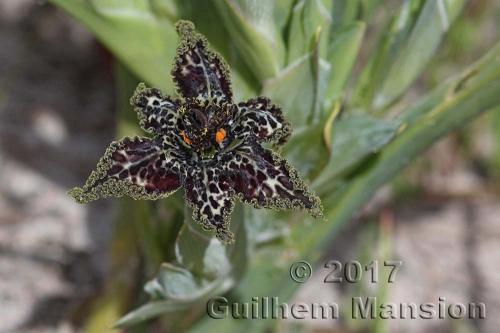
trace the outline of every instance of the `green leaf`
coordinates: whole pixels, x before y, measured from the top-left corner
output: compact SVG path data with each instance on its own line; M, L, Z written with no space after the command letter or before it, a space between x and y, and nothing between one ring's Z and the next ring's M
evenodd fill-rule
M383 34L375 55L363 71L359 81L358 88L355 96L356 103L370 110L382 110L396 100L420 75L436 50L440 42L463 7L465 0L438 0L434 1L406 0L403 4L397 16L393 18L392 22Z
M361 6L361 0L333 0L332 16L333 22L332 29L333 33L342 28L358 20L359 20L361 12L360 8Z
M120 319L114 326L121 327L129 326L166 313L183 310L194 304L201 302L214 295L223 293L233 286L235 281L243 274L241 261L246 266L246 232L238 229L243 223L242 216L238 216L238 222L233 230L237 234L235 245L225 246L214 237L202 229L200 225L194 222L191 217L191 210L186 208L185 213L185 223L177 237L175 249L177 260L180 265L167 263L162 264L156 277L150 281L144 286L144 290L150 295L152 300L146 304L132 311Z
M365 21L366 21L371 18L376 11L383 2L382 0L361 0L361 13L360 18Z
M177 41L177 35L172 23L156 16L148 0L95 0L91 1L77 0L70 1L62 0L49 0L55 4L63 8L80 21L105 45L138 77L157 87L169 93L174 91L170 76L171 64L175 54Z
M394 59L393 63L381 88L375 96L373 103L375 109L380 109L388 105L403 93L408 87L420 74L425 68L452 23L456 18L465 4L465 0L437 0L433 1L426 1L414 26L409 37L405 41L405 45Z
M397 15L391 18L391 20L382 30L380 39L373 52L373 54L364 68L358 80L357 90L354 97L355 103L365 108L371 108L372 101L376 92L380 87L400 49L407 39L423 6L423 0L406 0L401 6Z
M233 294L237 295L237 301L250 302L252 297L275 296L277 291L281 289L295 286L292 280L283 281L283 277L288 276L286 256L295 258L293 249L289 248L290 252L286 253L282 246L274 246L270 245L262 248L258 255L253 256L251 264L252 268L237 287ZM190 329L188 333L219 332L265 332L264 328L272 323L272 321L260 319L251 321L234 319L233 317L229 316L220 320L215 320L206 316ZM279 280L282 283L279 286L275 283ZM274 289L270 289L270 282Z
M231 266L226 251L226 246L211 235L202 229L200 225L192 220L190 209L186 209L185 218L185 222L183 227L178 235L176 243L176 253L177 261L190 271L197 275L212 279L222 276L226 276L230 272Z
M287 215L281 212L265 209L254 209L251 207L246 207L246 223L248 236L251 247L250 251L253 251L255 247L265 243L275 241L289 234L290 228L287 219Z
M324 108L329 112L332 108L335 101L339 100L342 96L343 92L352 72L353 67L356 61L364 34L365 28L365 23L361 22L356 22L339 31L333 39L329 47L328 54L328 60L331 66L331 71L324 101Z
M376 10L383 2L382 0L332 0L333 4L332 12L333 22L332 31L334 34L357 21L368 21L375 12Z
M330 143L331 151L331 155L327 165L324 170L314 183L315 188L332 181L332 179L354 167L365 158L378 152L394 138L402 123L398 120L386 120L380 119L364 114L352 114L334 122L331 131L332 142Z
M423 97L402 113L398 118L402 121L408 124L412 124L417 121L420 117L447 100L452 98L456 93L472 84L476 84L484 80L488 80L496 75L498 68L498 54L500 54L500 44L497 44L494 48L479 60L472 64L465 70L450 78L434 89L434 90Z
M232 215L231 228L235 235L235 242L227 246L227 251L232 267L232 274L235 279L239 279L246 269L248 263L250 242L248 235L247 220L250 216L248 213L249 207L237 201Z
M323 124L313 125L314 126L303 127L294 131L294 134L288 143L284 146L283 153L289 162L298 170L300 175L310 179L315 178L325 166L328 160L329 152L323 140ZM310 148L314 146L314 150Z
M330 68L329 64L323 60L319 60L319 68L318 71L314 63L314 54L309 54L296 61L283 70L276 78L265 81L262 94L269 97L275 103L282 107L285 117L291 122L294 127L299 127L311 123L318 111L319 103L324 95L326 88L326 84ZM319 72L319 79L317 76Z
M181 302L169 300L163 301L157 301L148 303L130 312L118 320L114 325L115 328L121 328L130 326L147 320L160 315L164 313L173 312L183 310L189 307L194 302Z
M224 245L204 230L191 219L191 209L185 209L185 224L178 236L176 243L176 254L178 263L187 267L165 263L161 266L157 277L147 283L144 288L153 300L129 313L119 320L115 325L120 327L129 326L165 313L187 309L190 305L205 301L210 297L227 292L243 275L248 262L248 249L247 234L244 223L246 216L240 204L236 206L233 216L232 230L236 236L235 244L229 245Z
M289 20L290 16L293 9L293 6L296 0L278 0L274 2L274 18L275 24L277 28L283 36Z
M288 46L287 65L309 53L312 45L316 42L316 36L319 30L321 34L320 56L326 56L326 44L328 40L328 33L330 28L331 20L330 12L331 8L331 1L315 0L299 0L293 9L288 38Z
M381 151L375 162L361 174L351 180L340 194L336 193L336 199L327 205L333 209L327 211L328 223L317 223L307 220L295 225L285 246L266 247L253 255L253 259L247 274L242 282L236 288L233 293L239 296L238 302L251 302L252 297L273 296L279 297L280 302L285 302L291 298L300 285L291 281L288 272L291 263L302 259L312 263L322 258L324 246L332 242L339 227L351 219L354 213L368 201L378 188L397 175L406 165L439 139L453 130L468 123L475 117L500 105L500 44L489 56L490 62L481 71L470 77L464 85L459 85L460 78L455 81L455 87L460 86L459 90L453 89L442 102L424 112ZM198 323L189 333L221 331L222 326L227 332L243 332L258 333L263 332L276 322L272 320L263 320L247 321L228 318L218 321L208 318ZM470 68L465 72L470 74Z
M115 323L115 327L123 327L132 325L160 315L166 313L173 312L185 309L194 304L204 301L214 295L220 294L226 292L233 284L231 277L222 277L211 281L195 277L192 273L181 267L166 263L161 266L157 277L146 284L144 288L147 293L151 296L153 300L142 306L130 312Z
M157 277L149 282L145 286L145 291L153 297L153 299L170 299L184 301L196 299L200 294L201 287L198 282L195 281L195 278L192 273L185 269L168 263L161 264L161 266Z
M175 22L179 16L181 17L179 8L179 4L172 0L149 0L152 9L158 17L161 17L167 19L171 22Z
M260 81L275 76L279 71L284 61L284 46L280 35L276 28L273 18L273 13L274 5L272 1L264 0L221 0L215 2L217 8L227 27L228 31L240 53L249 67Z

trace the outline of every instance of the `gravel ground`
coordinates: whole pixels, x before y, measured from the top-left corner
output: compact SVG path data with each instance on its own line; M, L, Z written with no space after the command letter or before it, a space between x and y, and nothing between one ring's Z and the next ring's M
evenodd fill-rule
M72 332L70 321L73 313L85 300L99 289L106 267L106 244L111 234L113 209L111 202L104 201L88 206L77 205L68 198L66 191L73 186L82 183L113 136L114 130L114 94L112 77L107 55L95 42L91 36L63 13L47 6L39 6L30 1L2 0L0 4L0 332Z

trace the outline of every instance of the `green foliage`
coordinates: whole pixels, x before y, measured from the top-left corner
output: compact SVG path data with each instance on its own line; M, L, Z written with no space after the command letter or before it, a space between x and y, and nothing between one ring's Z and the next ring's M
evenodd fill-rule
M63 0L54 0L53 3L62 7L88 27L104 45L137 76L151 84L157 86L166 91L173 92L173 85L168 75L175 52L177 36L172 22L164 16L155 11L148 0L77 0L73 1Z
M331 67L331 71L324 101L325 110L331 110L335 101L341 100L354 65L361 45L366 25L364 22L356 22L344 27L342 30L337 31L335 36L332 40L328 47L328 53L327 57Z
M390 142L396 135L401 123L398 119L388 120L379 119L365 114L355 114L347 116L333 124L329 136L331 139L330 147L331 155L326 168L322 174L314 181L317 188L327 185L331 180L348 171L368 157L376 153Z
M272 99L273 102L281 106L285 111L287 118L291 123L294 128L307 125L316 119L319 112L320 102L325 93L326 83L326 78L330 69L330 65L316 56L318 55L312 52L305 55L281 71L275 78L265 81L262 94ZM316 63L319 68L315 68ZM291 95L291 91L296 93Z
M432 1L410 0L404 2L398 14L392 20L377 46L374 55L362 73L357 93L357 102L369 110L382 111L399 97L418 77L425 68L443 37L465 4L465 0L442 0Z
M179 205L169 207L174 213L173 218L185 217L169 257L172 262L161 265L156 275L144 288L152 300L118 320L117 326L127 326L167 313L180 314L190 311L189 332L263 332L274 322L263 320L255 321L215 320L203 316L205 302L209 297L224 294L248 301L257 296L278 296L283 301L291 297L298 286L290 281L287 272L290 263L297 260L318 260L325 245L334 238L339 227L350 219L374 193L439 138L467 123L477 115L500 105L500 47L496 46L480 60L410 105L395 105L425 70L443 38L464 6L465 0L405 0L397 10L387 13L372 48L365 48L367 41L365 31L374 24L375 14L384 7L381 1L351 0L276 0L222 0L218 1L182 0L51 0L85 24L128 70L139 78L172 94L173 90L169 74L177 42L172 23L181 18L190 19L230 64L236 98L240 99L261 93L283 108L285 115L294 125L294 134L283 152L322 196L327 221L312 221L306 215L258 211L237 206L233 221L236 243L230 246L221 244L191 221L189 212ZM143 246L146 253L157 258L162 251L155 247ZM140 233L155 243L146 227ZM172 327L181 315L168 317Z
M314 0L310 1L302 0L297 2L293 9L289 25L287 62L289 64L295 61L308 52L312 45L316 44L317 35L321 33L321 43L320 50L323 56L328 40L328 28L331 23L331 1Z
M224 0L215 2L217 9L222 17L231 37L240 53L242 57L260 81L275 76L284 62L284 44L275 26L273 13L274 7L274 3L267 0L255 0L251 1L241 0Z

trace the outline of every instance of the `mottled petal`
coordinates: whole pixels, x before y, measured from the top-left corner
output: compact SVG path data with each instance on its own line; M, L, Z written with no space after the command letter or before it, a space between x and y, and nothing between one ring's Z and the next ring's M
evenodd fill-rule
M254 141L249 140L242 143L231 151L225 154L224 159L228 169L231 181L231 186L242 201L251 204L257 208L268 208L285 209L300 208L308 210L311 215L315 217L322 217L322 210L320 199L307 188L307 186L299 176L297 172L287 161L271 151L264 148Z
M253 136L262 142L272 142L280 144L285 143L291 133L291 126L284 118L281 109L277 106L272 104L268 98L264 97L258 97L238 104L237 113L233 127L235 137L240 138L247 136Z
M180 105L180 101L163 95L158 89L152 88L147 88L145 84L142 83L138 85L133 96L130 101L136 112L137 112L141 127L146 131L154 134L163 133L168 133L176 127L179 114L178 109Z
M170 150L165 150L165 144L159 140L135 137L131 139L127 138L117 142L113 142L98 163L97 170L92 172L83 188L75 188L68 193L80 203L86 203L104 197L118 197L126 195L136 199L149 199L153 200L167 196L179 188L182 182L182 173L181 166Z
M177 86L179 94L186 98L190 98L197 99L202 102L208 102L212 104L217 104L223 101L227 102L231 102L232 98L232 94L229 71L228 67L220 55L210 49L205 37L195 31L193 23L186 21L179 21L176 25L181 40L178 48L172 71L173 79Z
M229 230L229 220L234 204L234 193L230 188L228 182L228 178L222 175L222 167L216 167L204 166L199 168L195 168L189 172L190 177L186 179L185 190L187 201L193 209L193 218L196 222L201 223L206 230L215 230L217 238L224 242L232 242L234 237Z

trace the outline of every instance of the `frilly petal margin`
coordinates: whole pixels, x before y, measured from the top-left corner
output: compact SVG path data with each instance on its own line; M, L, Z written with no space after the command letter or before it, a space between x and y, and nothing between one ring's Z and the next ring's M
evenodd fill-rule
M208 43L205 37L195 31L194 24L189 21L179 20L176 25L180 40L171 74L180 95L187 99L195 99L203 103L216 104L223 102L232 103L232 93L230 73L228 66L220 55L209 48Z
M162 94L160 90L155 88L148 88L144 83L140 83L137 87L129 103L134 107L134 109L137 113L140 125L143 130L152 134L159 134L166 133L175 129L179 115L179 111L178 110L181 102L178 100Z
M256 208L272 208L278 210L283 210L300 208L308 211L315 218L323 218L323 209L319 197L310 190L294 168L284 159L272 151L264 148L252 140L248 140L225 155L231 187L242 202L250 204Z
M217 238L223 242L228 243L232 243L234 239L234 235L229 229L230 216L234 207L234 191L230 188L229 179L225 174L223 166L207 166L203 168L191 170L191 177L186 180L185 189L185 197L186 201L193 210L193 220L202 225L205 230L210 231L215 230Z
M225 243L232 243L235 235L229 230L230 218L236 198L257 208L270 208L278 210L305 209L314 217L320 218L324 215L320 200L307 186L298 173L287 161L271 150L263 147L262 143L271 143L275 146L283 145L291 135L291 125L284 117L279 106L272 104L270 99L260 96L238 104L233 103L229 68L220 55L211 50L205 37L195 31L194 23L181 20L176 25L180 40L171 74L181 99L176 99L162 94L160 90L139 84L130 102L137 114L141 127L155 138L134 137L112 142L83 186L72 189L69 193L78 203L86 203L100 198L127 196L137 199L155 200L166 197L184 186L186 203L192 208L193 220L201 224L205 230L214 231L218 239Z
M96 170L92 172L83 187L76 187L67 193L79 203L87 203L102 198L127 196L137 199L155 200L169 196L179 188L182 182L179 165L168 153L164 151L157 140L135 137L112 142L98 163Z
M248 136L253 136L260 142L271 142L277 144L278 146L283 145L287 141L291 134L292 130L291 124L284 118L281 108L273 104L269 98L260 96L260 97L250 99L246 102L242 102L237 105L237 113L233 127L236 138L241 138Z

